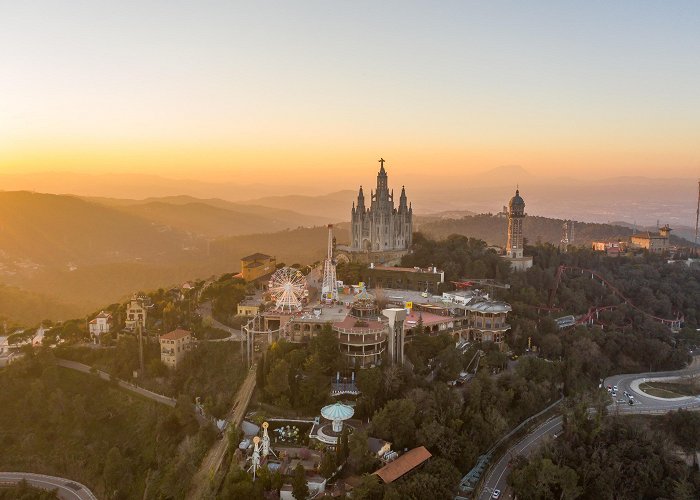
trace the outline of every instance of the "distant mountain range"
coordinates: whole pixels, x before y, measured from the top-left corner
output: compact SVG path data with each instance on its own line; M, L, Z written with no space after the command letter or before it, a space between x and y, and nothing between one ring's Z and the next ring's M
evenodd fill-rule
M611 177L577 179L567 176L565 167L551 175L535 175L522 166L509 165L478 171L472 166L464 165L463 174L441 181L433 179L432 172L439 173L439 167L433 170L428 165L421 175L401 176L415 213L423 214L465 210L477 213L494 213L501 210L519 185L528 214L603 223L622 221L632 224L654 226L658 220L662 224L694 227L698 185L696 179L651 178L638 176L617 176L611 170ZM30 190L63 194L156 201L183 195L199 200L229 202L288 210L315 217L327 217L329 223L349 219L349 209L357 195L356 186L362 184L369 190L374 186L374 178L359 177L352 189L326 194L330 188L327 182L290 184L273 182L257 183L212 182L197 180L170 179L146 174L79 174L61 173L0 175L0 186L6 190ZM390 187L401 189L395 182L397 171L389 167ZM240 208L218 207L243 212ZM337 185L335 189L341 189L347 185Z

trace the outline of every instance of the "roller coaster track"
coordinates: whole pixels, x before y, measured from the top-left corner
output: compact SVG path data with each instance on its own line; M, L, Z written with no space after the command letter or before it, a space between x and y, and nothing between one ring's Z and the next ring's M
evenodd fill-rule
M560 265L557 270L553 287L549 290L548 307L552 307L558 288L565 271L577 271L581 274L589 274L592 279L597 279L604 287L608 287L622 302L652 320L660 323L674 330L679 329L685 318L681 314L674 319L663 318L656 316L644 310L637 306L618 289L600 274L594 270L571 266ZM600 307L591 307L586 315L577 322L587 322L592 320L595 315L596 318L599 311L608 310L618 306L602 306Z

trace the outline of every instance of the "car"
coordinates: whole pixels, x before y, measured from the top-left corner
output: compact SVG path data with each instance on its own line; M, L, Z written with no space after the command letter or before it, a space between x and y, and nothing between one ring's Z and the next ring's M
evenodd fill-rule
M630 401L633 401L634 400L634 396L632 394L628 394L628 397Z
M635 404L633 399L629 399L628 405L629 403L629 405L633 405Z
M629 395L627 391L625 390L623 393L626 398L628 395Z
M618 391L618 387L619 386L615 385L613 387L613 392L617 392Z
M501 494L500 490L496 489L497 490L494 490L491 498L494 499L499 499Z

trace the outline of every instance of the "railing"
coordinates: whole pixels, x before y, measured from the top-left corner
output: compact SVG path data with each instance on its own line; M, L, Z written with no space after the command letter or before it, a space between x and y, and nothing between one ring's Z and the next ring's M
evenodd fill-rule
M333 329L335 332L340 333L352 335L356 335L379 334L386 333L386 328L384 327L375 329L362 327L345 328L341 327L335 327L334 325Z
M366 335L338 335L338 342L343 345L374 345L379 344L385 342L387 338L385 334L378 335L370 334L371 335L368 339Z

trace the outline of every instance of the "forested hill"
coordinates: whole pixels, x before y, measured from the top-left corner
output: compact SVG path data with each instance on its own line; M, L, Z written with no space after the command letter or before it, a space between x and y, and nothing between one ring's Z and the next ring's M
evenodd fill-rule
M505 246L507 231L507 217L488 214L481 214L452 219L416 216L414 229L433 238L441 239L453 234L458 234L482 239L491 245ZM524 220L524 236L530 244L543 243L557 244L561 241L563 220L547 218L538 216L527 216ZM575 222L575 245L589 245L591 241L613 238L627 238L634 232L630 228L618 225L580 222ZM688 241L672 236L672 243L676 243L688 245Z

